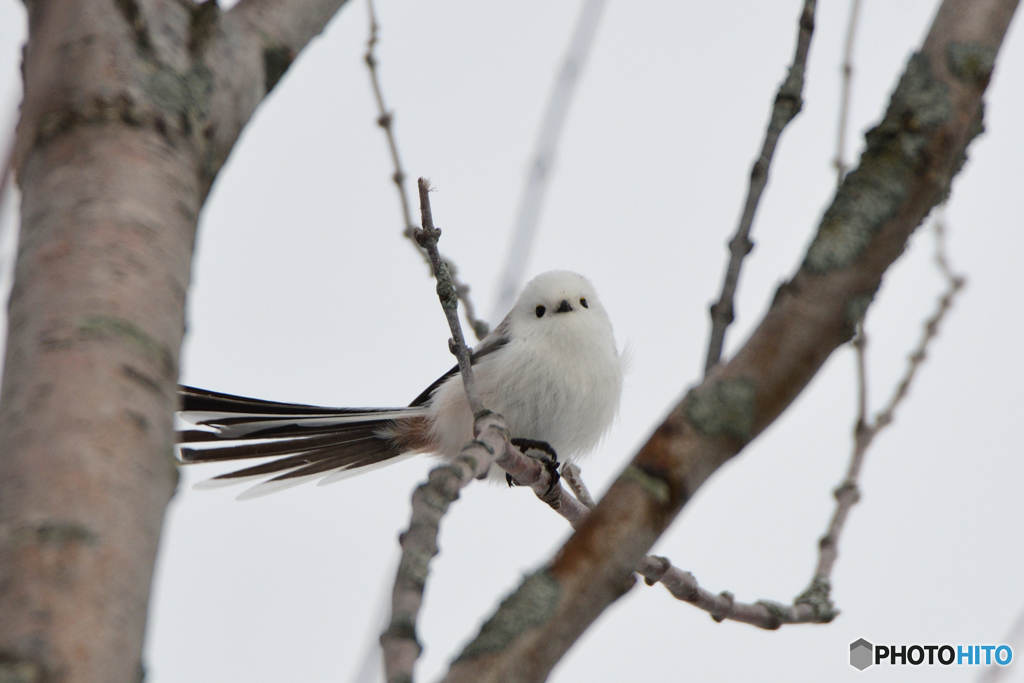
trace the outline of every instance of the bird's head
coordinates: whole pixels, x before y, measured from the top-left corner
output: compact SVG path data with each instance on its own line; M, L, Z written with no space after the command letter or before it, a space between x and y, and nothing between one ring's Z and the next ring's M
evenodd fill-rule
M568 271L549 271L536 277L525 286L510 314L510 322L515 326L517 335L590 335L597 339L609 339L614 346L611 324L593 286L584 276Z

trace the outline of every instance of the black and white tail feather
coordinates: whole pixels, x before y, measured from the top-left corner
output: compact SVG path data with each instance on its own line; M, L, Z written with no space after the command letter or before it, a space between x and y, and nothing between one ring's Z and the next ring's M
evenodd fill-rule
M276 458L270 461L228 473L200 483L196 488L211 488L258 479L266 480L241 494L239 500L252 498L318 478L325 484L392 462L407 454L386 431L399 419L422 417L426 410L420 405L398 408L335 408L276 402L242 397L181 385L179 391L181 402L181 428L178 433L180 460L185 463L206 463L258 458Z

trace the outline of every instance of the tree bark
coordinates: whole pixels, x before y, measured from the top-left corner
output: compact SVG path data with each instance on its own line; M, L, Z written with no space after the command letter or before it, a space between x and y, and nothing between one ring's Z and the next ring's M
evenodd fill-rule
M343 0L244 1L225 14L212 2L38 0L29 4L29 37L24 60L25 89L13 163L22 192L21 237L9 310L9 327L0 408L0 680L123 682L142 678L141 654L152 573L164 511L177 483L172 426L186 295L197 217L211 185L246 121L302 48L336 12Z

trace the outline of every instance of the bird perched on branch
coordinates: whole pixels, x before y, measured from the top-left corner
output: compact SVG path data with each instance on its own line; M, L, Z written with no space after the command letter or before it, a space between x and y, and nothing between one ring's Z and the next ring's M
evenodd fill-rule
M260 400L180 386L182 429L179 433L178 457L186 464L262 458L271 460L216 477L201 485L219 485L264 478L263 482L239 495L243 500L319 477L322 485L395 461L403 456L426 452L453 459L473 436L473 418L456 365L403 408L329 408ZM611 323L589 280L568 271L550 271L529 282L504 320L472 351L471 360L480 397L485 407L504 416L513 438L547 443L564 460L572 460L593 449L608 429L617 410L622 388L623 360L616 347Z

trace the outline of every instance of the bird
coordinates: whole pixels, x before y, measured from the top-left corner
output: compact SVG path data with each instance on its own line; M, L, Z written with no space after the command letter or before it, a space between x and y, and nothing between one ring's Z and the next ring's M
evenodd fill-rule
M179 386L180 405L177 456L183 464L228 462L258 458L264 462L216 476L196 486L206 488L261 479L260 483L237 496L241 501L318 478L323 485L424 452L453 460L473 436L473 419L457 364L424 390L405 408L334 408L254 399L187 386ZM625 362L616 345L611 322L590 280L570 271L548 271L528 281L508 315L472 351L470 357L482 405L503 416L513 438L548 445L561 460L572 462L593 449L608 431L616 415L622 391ZM491 480L502 481L504 475L492 467Z

